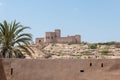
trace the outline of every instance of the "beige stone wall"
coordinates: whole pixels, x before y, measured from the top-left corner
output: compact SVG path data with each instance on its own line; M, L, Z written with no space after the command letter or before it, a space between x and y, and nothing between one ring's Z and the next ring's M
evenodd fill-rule
M79 35L75 35L75 38L77 43L81 43L81 36Z
M46 43L81 43L81 39L80 35L71 36L65 37L61 37L61 31L58 29L56 29L55 32L47 32L45 33L45 37L43 38L36 38L36 43L39 43L40 40Z
M80 35L76 35L74 36L62 37L57 39L57 42L60 43L81 43L80 39Z
M45 38L44 38L46 43L52 43L56 41L55 36L55 32L46 32L45 34Z
M61 36L61 30L60 29L56 29L55 32L56 38L60 38Z
M35 42L36 44L43 43L44 43L44 38L36 38Z
M42 60L38 59L8 59L4 59L4 66L6 67L10 66L8 65L10 62L8 61L11 61L11 66L8 70L7 68L5 72L9 74L10 72L11 74L11 69L13 69L12 74L13 75L6 75L12 78L10 79L13 80L120 80L120 59L87 59L52 59L54 60L49 59L45 60L47 59Z
M73 36L69 37L62 37L57 39L57 42L60 43L76 43L75 37Z

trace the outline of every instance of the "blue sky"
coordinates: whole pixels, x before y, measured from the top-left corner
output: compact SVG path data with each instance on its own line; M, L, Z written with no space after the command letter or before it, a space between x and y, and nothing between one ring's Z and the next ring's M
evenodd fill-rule
M31 28L32 29L27 31L33 34L33 38L40 37L44 36L44 32L47 31L52 31L55 29L61 29L62 31L62 36L72 35L76 34L80 34L82 37L82 41L93 42L97 42L116 41L120 41L120 0L0 0L0 22L4 21L2 20L12 21L16 19L19 22L21 22L21 24L31 27Z

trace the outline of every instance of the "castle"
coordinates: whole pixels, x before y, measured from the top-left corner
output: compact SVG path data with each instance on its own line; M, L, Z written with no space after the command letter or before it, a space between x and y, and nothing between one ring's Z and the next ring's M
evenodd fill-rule
M59 29L55 29L55 31L53 32L45 32L45 34L44 38L36 38L36 41L34 42L39 43L77 43L75 44L81 43L81 36L80 35L70 36L65 37L61 37L61 30Z

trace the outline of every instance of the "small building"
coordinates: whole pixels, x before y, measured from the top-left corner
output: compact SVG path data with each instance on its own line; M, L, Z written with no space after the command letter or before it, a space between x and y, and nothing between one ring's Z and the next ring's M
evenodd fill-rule
M80 35L70 36L65 37L61 37L61 30L59 29L57 29L53 32L45 32L45 36L42 38L36 38L36 43L73 43L77 44L81 43L81 36Z

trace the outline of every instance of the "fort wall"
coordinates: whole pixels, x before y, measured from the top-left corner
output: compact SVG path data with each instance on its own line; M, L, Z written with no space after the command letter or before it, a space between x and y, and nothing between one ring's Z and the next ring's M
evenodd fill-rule
M55 30L56 38L60 38L61 36L61 30L57 29Z
M50 59L3 59L4 69L6 74L7 80L120 80L120 59L52 59L54 60ZM2 74L1 72L0 74ZM1 78L0 80L2 80Z
M38 44L42 42L43 43L44 42L44 38L36 38L36 44Z
M52 43L56 41L55 36L56 36L55 32L47 32L46 31L45 36L44 38L46 43Z
M71 36L65 37L61 37L61 30L57 29L56 28L55 32L45 32L45 34L44 38L36 38L36 44L40 41L42 41L42 43L81 43L81 36L79 35Z
M67 37L62 37L57 39L57 42L60 43L76 43L76 40L74 36L71 36Z

